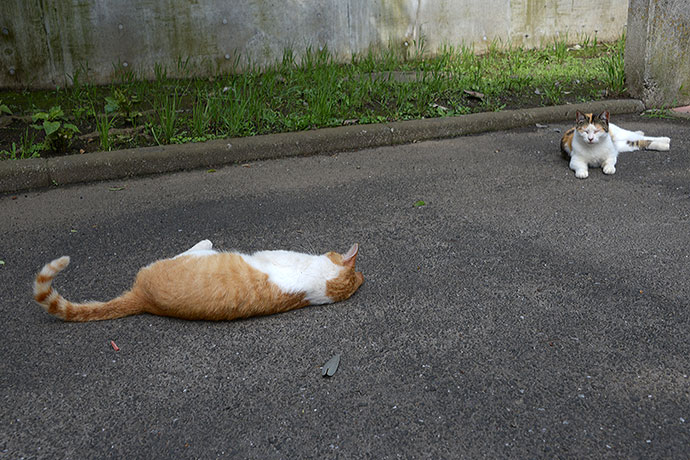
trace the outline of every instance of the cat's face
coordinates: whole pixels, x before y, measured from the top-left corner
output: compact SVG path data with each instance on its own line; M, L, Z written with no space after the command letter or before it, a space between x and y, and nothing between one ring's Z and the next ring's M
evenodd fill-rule
M608 136L609 126L609 112L605 111L598 115L590 114L584 114L578 111L577 110L576 121L576 132L583 142L587 144L595 144L600 142Z
M362 273L355 270L355 263L358 252L358 245L354 244L347 253L341 254L334 252L330 252L325 255L337 266L341 268L339 274L334 278L327 281L326 286L326 295L335 302L347 299L361 286L364 280Z

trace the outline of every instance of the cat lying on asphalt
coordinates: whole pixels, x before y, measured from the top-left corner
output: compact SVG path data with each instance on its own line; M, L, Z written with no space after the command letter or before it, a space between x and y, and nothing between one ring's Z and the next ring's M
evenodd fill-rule
M355 261L358 254L358 245L354 244L346 254L331 252L321 255L311 255L288 251L262 251L249 255L232 252L216 252L209 240L203 240L188 250L172 258L159 260L139 270L132 289L107 302L72 303L61 296L52 286L52 279L69 264L69 257L64 256L45 265L34 281L34 299L50 313L66 321L89 321L111 319L143 313L197 320L228 320L282 312L310 305L332 303L349 298L363 283L363 274L355 270Z
M647 137L640 131L633 132L621 128L609 122L609 112L605 111L598 115L576 112L576 126L568 130L563 136L560 144L563 157L569 161L569 167L574 171L577 178L588 178L588 166L596 167L601 166L605 174L615 174L615 166L619 152L628 152L643 149L666 151L670 149L670 137Z

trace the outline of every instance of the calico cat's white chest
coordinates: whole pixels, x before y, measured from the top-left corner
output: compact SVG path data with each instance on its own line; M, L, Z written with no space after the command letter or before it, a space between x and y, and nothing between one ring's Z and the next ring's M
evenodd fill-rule
M612 141L610 136L607 135L597 142L591 143L584 140L578 136L573 137L573 145L571 157L576 157L585 162L590 166L599 166L606 161L616 158L618 153Z

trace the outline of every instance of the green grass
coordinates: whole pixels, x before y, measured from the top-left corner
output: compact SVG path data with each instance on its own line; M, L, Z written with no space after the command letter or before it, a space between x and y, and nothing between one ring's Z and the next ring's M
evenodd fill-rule
M102 116L94 115L96 127L99 137L99 149L103 151L109 151L113 149L113 138L110 133L110 129L113 127L114 121L114 116L108 116L107 110ZM93 114L96 114L96 110L92 107Z
M70 77L73 86L49 91L0 92L0 101L15 115L29 116L59 106L82 133L98 132L98 143L75 139L69 151L43 151L47 155L71 153L76 149L91 151L143 145L164 144L302 130L332 126L450 116L468 113L602 99L604 90L609 97L625 93L623 66L624 37L614 43L599 43L595 37L578 37L578 46L573 46L565 36L533 51L493 41L484 53L477 54L472 46L443 46L434 57L427 57L425 41L421 39L405 47L393 46L354 55L349 63L339 63L328 49L307 48L299 57L292 49L285 50L281 60L272 66L261 68L235 58L236 72L200 79L190 78L189 61L179 60L172 71L159 64L153 65L153 80L141 79L136 71L119 63L114 64L114 84L106 86L90 85L87 63ZM37 153L19 142L25 128L19 123L12 131L0 132L0 158L14 158L23 151ZM123 139L108 134L112 127L131 129L140 127L144 134ZM42 143L41 132L36 132L35 143Z
M625 83L624 62L624 56L625 38L624 36L609 47L606 53L602 58L602 63L604 71L603 81L608 88L615 93L623 93L626 89Z

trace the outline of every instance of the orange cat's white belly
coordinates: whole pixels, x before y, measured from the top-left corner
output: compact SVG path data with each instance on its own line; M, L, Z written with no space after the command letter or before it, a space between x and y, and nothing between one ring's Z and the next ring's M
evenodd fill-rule
M140 290L152 305L150 313L189 319L224 320L275 313L308 305L305 292L285 292L268 279L268 275L248 265L239 254L229 253L217 253L202 257L184 256L159 261L141 270L137 278L133 289Z
M304 292L308 301L312 304L321 304L333 302L331 298L327 296L326 289L327 280L337 277L341 269L335 265L325 256L317 256L286 251L264 251L249 255L241 254L243 260L253 268L267 275L269 280L280 288L282 292L289 293Z

